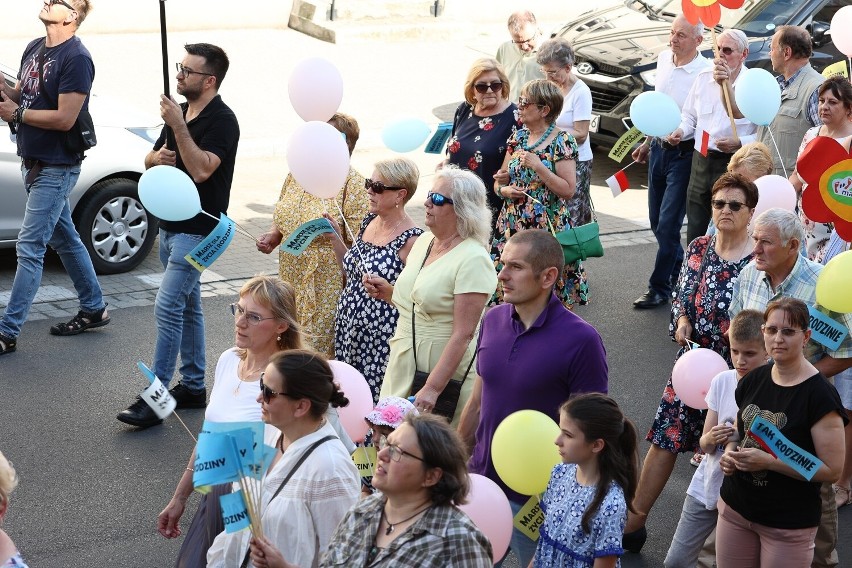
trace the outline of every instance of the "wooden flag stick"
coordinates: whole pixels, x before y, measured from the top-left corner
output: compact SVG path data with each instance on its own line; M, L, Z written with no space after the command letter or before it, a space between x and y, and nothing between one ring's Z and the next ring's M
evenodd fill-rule
M722 86L722 90L727 109L728 114L732 129L734 141L739 145L740 141L738 136L729 92L728 88L729 86L729 80L725 79ZM720 58L720 54L717 42L717 35L714 27L711 27L711 32L712 44L715 58Z

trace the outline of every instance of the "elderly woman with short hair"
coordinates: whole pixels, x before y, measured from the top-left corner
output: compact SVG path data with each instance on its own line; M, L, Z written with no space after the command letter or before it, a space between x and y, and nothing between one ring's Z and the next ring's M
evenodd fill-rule
M451 380L463 381L454 417L456 423L475 383L469 373L475 353L473 338L488 298L496 289L497 280L493 265L485 247L489 236L489 216L483 183L474 173L447 166L436 174L432 191L427 195L425 225L431 230L416 241L408 257L408 261L394 286L380 276L371 275L364 280L368 294L393 304L400 313L394 337L390 340L390 355L379 397L398 396L405 399L413 394L415 407L422 412L432 412L439 397ZM429 373L428 380L418 392L412 392L414 374L417 370Z
M557 128L555 122L562 110L564 97L555 84L545 80L533 80L524 85L519 101L520 117L523 125L510 140L501 172L495 179L494 191L505 200L497 222L496 233L492 243L491 254L498 273L502 267L500 256L507 239L520 230L535 229L559 231L572 225L567 203L575 195L577 146L573 136ZM582 266L578 263L565 266L555 288L557 296L567 308L572 309L574 304L587 302L587 287ZM502 292L498 289L491 304L502 304Z
M547 40L540 45L537 55L537 61L546 77L558 87L564 98L562 110L556 121L556 126L574 137L578 147L578 154L576 164L576 190L574 196L567 202L571 221L575 225L587 224L592 220L590 188L593 155L590 141L589 132L592 115L592 96L589 88L572 70L575 60L575 54L570 42L563 38L559 37Z

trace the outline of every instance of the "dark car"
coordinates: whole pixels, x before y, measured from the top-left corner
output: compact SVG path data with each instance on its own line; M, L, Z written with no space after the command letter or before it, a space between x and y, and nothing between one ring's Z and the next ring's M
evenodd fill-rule
M629 121L629 107L634 98L644 91L653 90L656 76L656 60L660 52L667 48L671 23L681 11L681 0L626 0L611 6L586 12L564 25L553 35L564 37L572 42L576 55L574 71L590 88L593 101L593 117L590 127L592 143L609 147L626 131L625 120ZM716 27L717 33L731 27L741 30L748 36L750 52L745 66L763 68L772 72L769 50L774 29L780 25L797 25L806 27L813 36L814 54L810 62L819 72L829 64L846 59L832 43L828 22L840 6L850 4L850 0L747 0L739 10L722 9L721 23ZM712 59L711 32L707 29L701 49L704 56Z

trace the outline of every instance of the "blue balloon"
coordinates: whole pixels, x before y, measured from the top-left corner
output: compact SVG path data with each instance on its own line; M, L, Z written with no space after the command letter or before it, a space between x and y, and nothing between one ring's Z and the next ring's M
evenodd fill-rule
M168 221L180 221L189 219L201 212L200 199L197 188L191 178L183 171L173 166L159 165L146 170L142 175L138 183L138 191L139 197L146 209L158 218Z
M777 114L781 104L781 89L776 79L768 71L758 68L743 69L742 74L737 83L735 91L735 99L740 112L753 123L762 126L768 126L773 120Z
M648 91L640 94L632 102L630 108L630 117L635 127L648 136L662 137L670 134L679 127L681 119L680 109L672 97L662 92Z
M384 128L382 134L383 143L391 150L402 153L413 151L423 144L431 133L431 129L423 120L415 118L403 118L388 123Z

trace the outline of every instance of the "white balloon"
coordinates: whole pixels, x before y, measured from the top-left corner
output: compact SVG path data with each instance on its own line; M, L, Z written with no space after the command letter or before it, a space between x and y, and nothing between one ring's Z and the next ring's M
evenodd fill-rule
M327 122L337 111L343 98L343 78L335 65L326 59L316 57L303 60L298 63L291 74L288 85L289 98L294 109L301 118L306 121L316 121Z
M773 208L780 208L789 211L795 211L796 203L797 202L796 191L788 179L782 176L773 174L757 178L754 182L758 189L759 195L759 199L754 211L753 220L764 211Z
M831 39L838 50L848 57L852 57L852 6L844 6L835 13L830 23Z
M334 198L345 184L349 171L349 153L347 144L342 133L326 122L310 121L299 126L290 138L287 151L287 160L290 171L305 191L321 198Z

